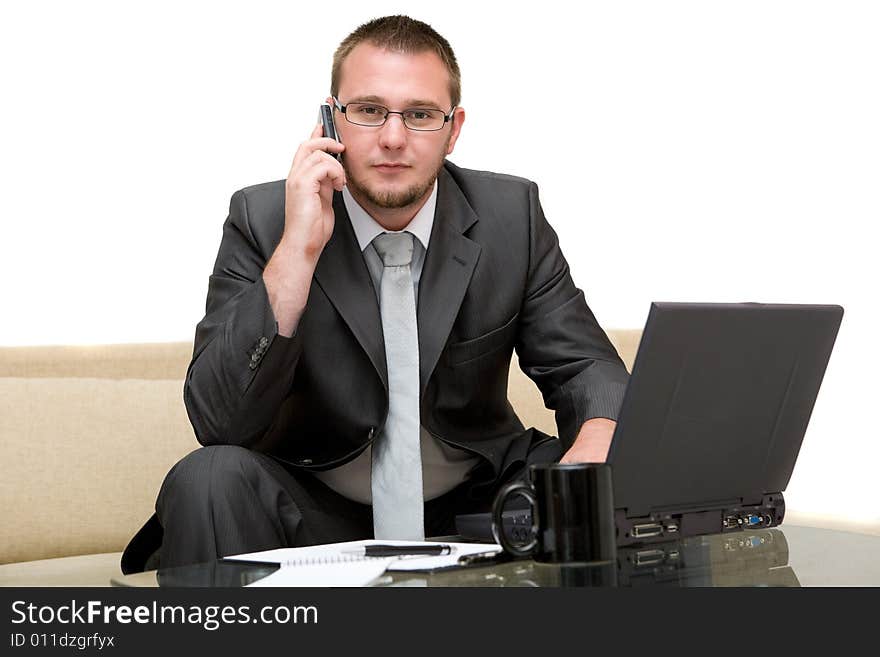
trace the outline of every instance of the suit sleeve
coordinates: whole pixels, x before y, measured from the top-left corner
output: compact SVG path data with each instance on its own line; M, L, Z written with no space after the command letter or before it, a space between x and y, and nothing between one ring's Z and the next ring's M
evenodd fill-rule
M556 233L547 222L540 204L537 186L532 182L529 189L530 223L529 267L525 296L520 315L520 329L516 346L520 367L537 385L543 396L546 407L554 410L559 436L566 449L571 446L581 426L586 420L597 417L617 419L629 375L618 354L586 303L584 293L574 285L565 259L560 249Z
M284 398L289 394L297 361L302 351L302 339L296 332L289 338L279 335L262 277L262 272L271 254L260 248L251 228L245 192L239 191L232 196L228 218L224 224L222 240L208 287L205 316L196 327L193 357L188 369L184 386L184 402L198 441L203 445L228 444L255 447L271 425Z

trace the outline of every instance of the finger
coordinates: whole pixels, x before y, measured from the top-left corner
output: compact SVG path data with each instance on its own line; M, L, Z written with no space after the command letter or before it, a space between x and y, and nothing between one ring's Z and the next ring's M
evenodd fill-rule
M324 179L329 181L334 189L341 191L346 184L347 180L344 168L334 157L327 153L320 152L321 163L326 167Z
M293 174L295 169L302 164L303 161L313 153L318 151L334 153L342 153L345 149L344 145L330 138L318 137L302 143L296 153L291 168L291 174Z
M293 166L296 166L297 162L300 161L311 153L315 149L312 145L315 141L323 138L323 127L321 122L319 121L314 128L308 140L300 144L294 157Z
M312 144L317 140L323 138L323 125L321 120L319 120L314 127L310 135L309 139L301 143L296 152L291 166L291 170L288 178L292 174L294 169L302 159L310 154L314 147L310 146Z
M304 161L302 166L297 173L299 180L313 190L317 191L318 187L325 181L329 182L334 189L340 192L347 182L344 169L340 163L327 153L322 151L315 151Z
M345 145L331 138L322 137L312 141L314 145L314 150L321 150L334 153L340 153L344 151Z
M291 174L293 174L295 169L300 166L303 160L311 154L314 149L312 145L316 140L321 138L322 129L319 123L313 131L310 139L300 144L294 156L291 168Z
M341 164L334 155L321 149L316 149L309 154L303 161L303 165L305 166L309 163L326 160L337 164L340 170L344 170Z

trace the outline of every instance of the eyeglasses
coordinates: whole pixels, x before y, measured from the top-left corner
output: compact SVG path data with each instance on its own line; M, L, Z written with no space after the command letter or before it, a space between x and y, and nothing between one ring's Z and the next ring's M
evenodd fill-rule
M401 111L392 111L385 107L374 103L353 102L343 106L337 98L333 97L334 105L345 117L348 122L361 126L376 127L384 125L389 115L398 113L402 118L404 124L408 129L416 131L436 131L442 129L451 119L456 106L453 106L448 115L439 109L412 108Z

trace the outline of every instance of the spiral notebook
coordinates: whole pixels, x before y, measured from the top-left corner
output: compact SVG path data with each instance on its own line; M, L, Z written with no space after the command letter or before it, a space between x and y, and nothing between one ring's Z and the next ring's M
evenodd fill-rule
M383 576L392 558L368 558L360 557L360 559L327 559L312 562L311 558L295 565L284 565L275 572L248 585L252 587L355 587L366 586Z
M350 549L379 544L406 546L419 546L438 542L379 540L361 540L295 548L283 548L224 557L228 561L242 561L282 565L278 572L262 580L264 586L363 586L386 571L433 571L457 567L459 558L463 555L497 552L502 550L499 544L440 542L452 548L450 554L433 556L413 555L402 557L370 557L346 553ZM291 570L281 575L282 570Z

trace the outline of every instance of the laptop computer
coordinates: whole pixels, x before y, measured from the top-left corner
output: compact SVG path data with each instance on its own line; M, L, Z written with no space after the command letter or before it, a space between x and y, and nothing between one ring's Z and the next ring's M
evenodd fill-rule
M678 303L655 302L651 305L608 455L613 474L617 544L623 546L660 542L682 537L765 528L781 525L786 511L783 493L789 482L844 313L838 305ZM456 517L457 530L465 537L492 540L489 514L470 514ZM517 541L531 523L526 509L505 512L505 531Z

